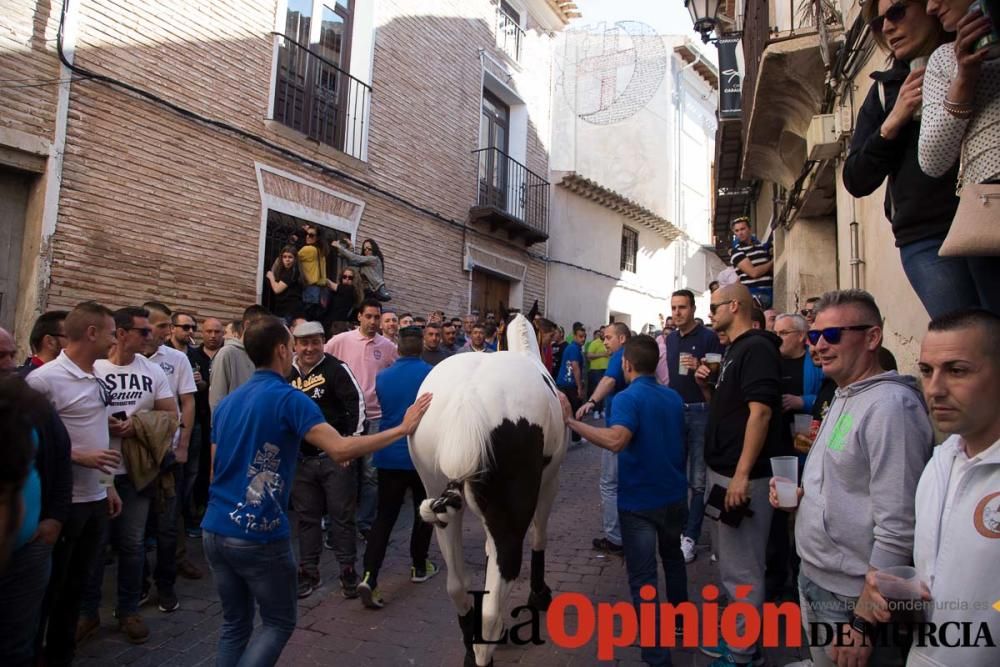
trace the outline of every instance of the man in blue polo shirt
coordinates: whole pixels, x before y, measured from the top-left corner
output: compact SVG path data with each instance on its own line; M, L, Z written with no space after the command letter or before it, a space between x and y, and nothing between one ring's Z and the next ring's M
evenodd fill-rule
M413 520L410 539L411 582L422 583L438 573L436 565L427 559L433 527L419 517L419 506L426 497L426 492L409 454L407 439L403 436L373 455L373 465L378 471L378 497L377 514L370 532L364 557L364 575L358 591L364 606L373 609L382 608L385 604L376 582L385 556L390 536L404 501L407 488L412 493ZM420 386L433 367L421 359L423 347L423 332L420 327L412 326L400 330L398 336L398 358L391 366L379 372L376 378L376 392L382 411L382 429L393 428L403 421L406 411L416 400Z
M631 331L625 323L617 322L605 327L604 336L605 347L611 355L604 375L589 399L576 411L576 418L581 419L603 401L605 405L605 415L610 416L615 394L625 388L625 378L622 363L623 347L631 336ZM609 451L603 451L599 484L602 507L602 520L604 536L593 539L593 547L599 551L618 554L622 552L620 530L617 507L617 492L618 466L616 454Z
M595 445L618 454L618 488L617 499L626 568L634 604L650 601L640 599L640 588L651 584L658 591L656 554L658 550L663 561L667 598L673 606L687 601L687 578L679 540L687 515L687 488L684 459L684 405L678 393L657 383L654 373L660 353L655 340L648 336L635 336L624 345L622 364L628 387L614 397L607 429L591 426L570 417L567 409L567 425ZM650 665L670 665L670 654L667 648L643 647L642 660Z
M703 358L709 353L721 354L724 350L716 333L695 320L695 295L689 290L684 289L673 292L671 299L671 311L675 328L666 338L666 359L669 372L669 387L679 393L685 404L685 437L687 457L687 476L691 494L687 523L681 539L681 547L687 564L696 559L695 545L700 537L704 512L704 500L706 481L706 467L704 455L705 431L708 413L708 402L702 390L695 380L694 373ZM683 352L686 356L685 372L680 372L680 356Z
M295 628L297 611L296 564L291 547L287 508L301 440L318 447L337 462L348 461L381 448L415 430L431 399L423 395L407 412L400 426L369 436L343 437L328 423L314 401L284 380L292 372L292 336L281 319L267 315L247 328L243 339L245 350L257 369L251 379L221 401L213 415L212 474L209 505L202 523L204 548L223 608L224 622L219 640L217 665L274 665ZM256 606L260 607L262 626L257 636L251 641Z
M579 409L584 391L583 346L586 341L586 329L578 323L573 332L573 336L563 352L560 366L556 375L556 384L560 391L565 394L574 411ZM572 436L573 442L580 442L580 436L574 432Z

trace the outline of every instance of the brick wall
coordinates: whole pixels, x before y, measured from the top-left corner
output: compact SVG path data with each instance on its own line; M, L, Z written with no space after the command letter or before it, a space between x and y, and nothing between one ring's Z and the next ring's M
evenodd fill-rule
M113 88L83 80L73 85L58 223L54 240L48 308L65 307L89 297L117 306L154 298L199 314L232 317L255 298L262 207L253 163L258 161L366 202L358 235L376 237L386 257L386 279L396 307L423 313L440 306L450 313L465 312L469 274L461 270L465 240L526 264L525 307L537 298L544 304L545 265L517 244L437 220L337 178ZM265 124L273 47L274 3L266 2L191 3L180 0L124 5L109 0L85 0L81 6L77 64L135 84L202 115L222 120L359 177L461 223L474 200L481 82L478 47L495 50L492 31L493 7L487 0L422 2L403 0L379 1L375 47L369 163L336 163L313 143L275 131ZM518 71L532 120L528 141L528 167L546 174L549 72L546 59L538 75ZM527 47L544 56L548 38L539 38ZM540 244L530 250L537 256L544 251Z
M39 136L48 140L52 139L56 109L56 96L60 71L55 48L55 40L61 9L61 2L38 3L21 0L0 0L0 80L0 129L9 129Z

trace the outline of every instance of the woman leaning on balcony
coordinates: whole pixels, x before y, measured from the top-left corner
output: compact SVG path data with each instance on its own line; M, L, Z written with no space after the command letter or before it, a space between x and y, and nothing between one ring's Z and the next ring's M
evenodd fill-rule
M1000 58L995 54L1000 45L976 50L976 42L994 29L981 12L968 12L972 0L928 0L927 12L939 19L945 30L957 33L955 41L939 47L930 58L925 79L924 118L920 133L919 150L920 165L926 173L940 176L955 164L959 165L958 188L981 183L1000 183ZM1000 256L966 257L982 307L1000 315ZM1000 21L1000 16L993 15L993 22ZM999 213L994 223L1000 224Z
M862 10L877 43L889 56L889 69L871 74L875 81L862 105L843 172L844 187L855 197L869 196L888 178L884 207L886 217L890 220L905 274L930 316L935 317L957 308L980 305L967 258L940 257L938 251L949 229L958 204L954 189L957 165L936 177L927 176L920 168L918 154L924 68L918 65L947 38L941 24L926 12L926 0L902 1L880 0L865 3Z
M348 248L346 239L343 244L333 243L334 249L353 266L357 266L363 282L363 286L366 298L374 298L384 302L390 301L391 297L385 286L384 275L385 264L383 256L378 244L371 238L363 240L360 255L352 252Z

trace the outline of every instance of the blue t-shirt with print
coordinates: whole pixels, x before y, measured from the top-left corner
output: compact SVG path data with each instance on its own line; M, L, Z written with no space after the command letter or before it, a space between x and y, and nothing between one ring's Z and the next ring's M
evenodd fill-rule
M570 362L576 361L582 378L584 371L583 355L581 346L575 341L569 343L563 353L562 360L556 379L557 386L561 387L572 388L576 387L576 381L574 377L570 366Z
M209 503L201 528L220 535L264 543L287 539L291 536L286 513L296 467L300 443L308 431L325 420L320 408L306 394L286 383L280 375L270 370L257 370L250 380L220 402L213 416L212 441L216 446Z
M677 391L659 385L654 376L641 376L634 379L625 390L616 395L608 427L620 425L632 432L632 440L618 455L618 484L617 499L619 510L638 511L657 509L685 499L688 493L685 468L684 403Z
M379 372L376 378L376 394L382 410L380 430L385 431L400 425L407 410L416 400L420 386L433 367L418 357L400 357L389 367ZM389 445L373 454L373 465L378 469L415 470L410 456L406 437L402 437Z

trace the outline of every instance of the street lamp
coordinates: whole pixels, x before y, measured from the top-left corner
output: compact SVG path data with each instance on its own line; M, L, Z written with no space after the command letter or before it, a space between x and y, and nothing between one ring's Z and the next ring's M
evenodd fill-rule
M700 33L704 44L711 41L710 35L715 29L718 23L718 14L722 0L684 0L686 7L691 15L694 26L694 30Z

